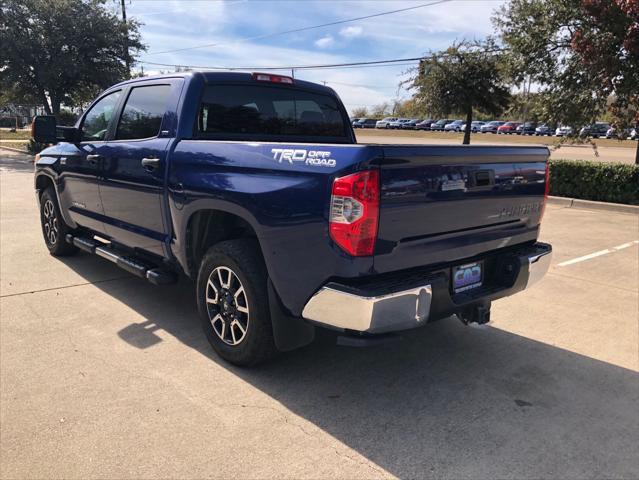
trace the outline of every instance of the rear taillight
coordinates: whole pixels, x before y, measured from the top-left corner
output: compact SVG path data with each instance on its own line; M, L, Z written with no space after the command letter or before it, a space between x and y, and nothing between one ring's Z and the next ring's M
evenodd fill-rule
M541 212L539 221L541 222L542 219L544 214L546 205L548 200L549 192L550 179L549 174L550 165L549 161L547 161L545 169L545 183L544 198L543 203L541 208Z
M333 184L330 209L329 232L332 239L345 251L353 256L368 256L373 255L378 228L380 188L379 183L379 174L377 170L369 170L356 173L335 179Z

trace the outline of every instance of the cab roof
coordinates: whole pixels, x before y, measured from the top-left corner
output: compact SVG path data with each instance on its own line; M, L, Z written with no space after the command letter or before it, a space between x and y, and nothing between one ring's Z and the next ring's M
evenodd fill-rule
M254 73L293 78L293 86L297 86L306 89L325 93L336 94L332 88L319 84L303 80L297 79L283 73L253 72L217 71L190 71L188 72L178 72L137 78L121 82L114 86L120 86L157 79L168 78L182 78L187 79L199 76L203 78L205 83L241 83L262 84L266 83L254 80ZM280 86L288 86L287 84L275 83Z

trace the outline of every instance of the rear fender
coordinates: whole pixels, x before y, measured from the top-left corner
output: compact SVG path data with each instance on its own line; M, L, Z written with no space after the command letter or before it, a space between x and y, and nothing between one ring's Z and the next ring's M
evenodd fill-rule
M202 211L209 210L213 210L226 213L237 216L248 223L256 234L258 242L260 246L262 257L265 258L264 252L260 241L261 231L260 225L250 211L237 204L222 200L206 199L201 199L184 206L182 211L177 215L172 215L176 222L176 234L172 240L171 249L182 269L186 275L192 278L196 278L198 271L189 266L187 250L188 227L194 215Z

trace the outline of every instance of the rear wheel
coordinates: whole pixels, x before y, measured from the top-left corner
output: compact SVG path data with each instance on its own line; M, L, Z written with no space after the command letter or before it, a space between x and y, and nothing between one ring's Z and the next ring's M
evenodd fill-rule
M257 242L249 238L222 242L210 248L202 260L197 282L197 302L203 328L209 342L215 351L225 360L236 365L247 366L258 364L274 356L277 352L274 341L267 297L267 275Z
M65 238L72 230L64 221L61 215L55 191L52 187L48 187L41 196L40 201L40 213L42 230L46 245L51 255L58 256L67 256L76 253L78 248L66 242Z

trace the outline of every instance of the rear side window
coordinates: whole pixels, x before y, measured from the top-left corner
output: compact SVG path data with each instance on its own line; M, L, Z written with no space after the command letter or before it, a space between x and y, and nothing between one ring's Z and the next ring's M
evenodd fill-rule
M170 89L170 85L155 85L149 86L136 87L131 90L120 118L116 134L116 139L142 139L158 136L160 129L162 120L166 109L167 101Z
M228 139L247 139L262 140L287 139L295 140L301 137L315 138L319 137L328 141L343 142L348 139L347 128L338 103L334 97L298 89L258 85L212 85L205 88L198 115L197 136L201 138Z

